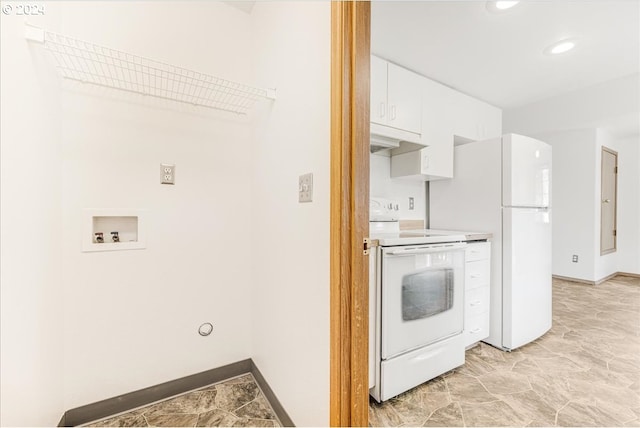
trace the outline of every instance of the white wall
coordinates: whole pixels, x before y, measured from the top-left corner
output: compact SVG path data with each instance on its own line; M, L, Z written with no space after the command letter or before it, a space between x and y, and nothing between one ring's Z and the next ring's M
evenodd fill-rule
M260 103L248 119L178 104L58 80L41 46L29 44L23 39L23 19L2 18L2 425L55 425L64 410L252 357L295 422L300 425L329 425L329 256L330 2L268 2L256 4L251 15L219 2L55 2L47 4L46 15L31 23L97 43L245 83L278 88L278 101ZM146 209L147 249L132 251L82 253L83 208ZM298 175L314 172L314 203L297 204ZM176 163L176 186L159 185L159 163ZM199 324L212 321L215 333L205 339L197 334Z
M540 139L552 145L553 154L552 213L552 270L555 275L593 281L596 256L594 249L597 240L594 231L596 220L594 193L596 189L595 165L596 161L596 132L593 128L539 136ZM578 263L572 262L572 255L578 255Z
M541 134L536 137L553 145L553 274L591 281L598 281L617 272L640 274L640 216L639 141L638 137L617 139L603 129L586 129L555 133ZM603 146L618 152L619 167L617 221L618 243L616 252L600 255L601 150ZM578 264L571 261L574 254L579 256Z
M256 129L256 139L251 158L253 185L252 243L254 254L252 276L253 320L252 339L254 360L297 426L327 426L329 422L329 223L330 109L330 2L292 2L257 2L253 10L255 71L262 86L277 86L278 97L269 113ZM314 188L312 203L298 203L298 176L312 171Z
M399 215L401 220L426 220L426 203L425 182L412 179L390 178L390 157L379 154L370 154L370 193L371 197L380 197L398 201L399 208ZM409 197L414 197L414 210L409 210Z
M637 238L640 227L638 179L640 164L638 160L640 120L640 73L631 75L505 111L504 116L504 131L532 136L554 144L554 218L553 222L554 238L563 242L554 242L554 274L596 281L618 271L640 274L638 255L640 251L640 242ZM600 187L601 149L603 145L619 151L619 160L626 167L619 172L618 251L607 255L600 256ZM571 263L570 255L579 253L571 251L580 251L580 265L584 254L590 266L578 266ZM587 200L586 191L591 199L590 208L586 212ZM578 141L584 141L588 147L582 147ZM584 235L592 236L588 244ZM570 236L575 240L566 243Z
M59 173L61 161L59 117L55 94L51 93L51 79L37 57L32 56L30 48L23 36L24 28L23 17L2 14L0 18L1 42L0 162L1 251L0 264L0 372L0 426L56 426L64 410L63 396L62 317L65 307L63 296L60 245L62 237L61 182ZM54 21L57 16L53 11L48 17Z
M251 171L252 122L216 112L79 85L47 84L44 91L35 74L51 75L41 45L29 45L23 38L23 19L2 16L2 421L3 425L55 425L65 410L251 357ZM251 83L251 20L247 14L218 2L53 2L46 5L46 15L36 24L76 37L246 83ZM147 249L137 251L81 253L83 208L147 209ZM176 186L162 186L159 182L159 163L176 163ZM214 334L205 338L196 333L200 324L209 321L214 325Z
M67 409L231 363L250 357L250 278L247 272L251 259L250 237L251 185L247 152L252 144L248 123L205 109L193 110L150 99L141 104L137 95L130 100L66 91L63 96L63 228L68 237L63 246L67 310L65 320L66 405ZM65 8L62 32L85 39L242 82L250 76L250 21L245 13L218 2L70 2L60 6ZM81 253L80 242L83 208L147 209L147 249L138 251ZM159 184L159 166L161 162L176 163L176 186ZM202 338L196 330L204 321L214 324L214 334Z
M624 272L640 274L640 241L638 232L640 228L640 165L638 153L640 149L640 136L623 139L614 138L609 132L599 128L597 132L596 175L596 201L601 201L601 152L603 146L618 152L618 163L619 167L617 189L617 251L597 258L595 268L595 279L601 279L616 272ZM600 251L600 205L596 204L596 211L597 226L596 231L598 237L595 249L597 255Z

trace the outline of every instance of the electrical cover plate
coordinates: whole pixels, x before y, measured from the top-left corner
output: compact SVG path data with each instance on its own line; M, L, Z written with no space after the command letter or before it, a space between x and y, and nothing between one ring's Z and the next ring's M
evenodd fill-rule
M309 173L299 176L299 202L312 202L313 196L313 173Z
M175 185L175 164L161 164L160 169L161 172L160 176L161 180L161 184L168 184Z

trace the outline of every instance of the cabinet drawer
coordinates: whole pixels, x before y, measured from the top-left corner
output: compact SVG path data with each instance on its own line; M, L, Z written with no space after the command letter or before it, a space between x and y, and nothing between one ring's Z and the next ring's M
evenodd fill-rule
M383 401L393 397L435 377L464 364L465 360L465 353L464 334L458 334L454 336L433 344L388 360L381 362L381 389L379 399Z
M465 293L465 318L489 312L489 289L488 285L470 290Z
M489 336L489 312L477 315L466 318L465 321L464 337L465 347L484 339Z
M472 244L468 245L466 252L466 261L471 261L489 259L490 257L490 242L484 242L480 243Z
M465 289L468 290L479 287L489 285L490 281L490 268L488 260L478 260L465 263Z

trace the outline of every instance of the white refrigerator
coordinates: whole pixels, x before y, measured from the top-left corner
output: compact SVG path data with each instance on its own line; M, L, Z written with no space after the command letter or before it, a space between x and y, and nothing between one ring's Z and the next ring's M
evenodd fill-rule
M496 347L506 350L516 349L540 337L551 328L552 318L551 225L551 175L552 153L551 146L538 140L515 134L508 134L498 138L456 146L454 150L454 177L448 180L432 181L429 185L429 227L435 229L482 231L493 233L490 299L490 335L484 341Z

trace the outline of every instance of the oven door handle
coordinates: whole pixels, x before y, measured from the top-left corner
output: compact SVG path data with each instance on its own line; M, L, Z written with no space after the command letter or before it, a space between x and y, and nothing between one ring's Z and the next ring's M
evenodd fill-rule
M408 255L425 254L439 252L460 250L465 249L467 244L463 243L459 244L455 244L437 245L432 246L415 248L416 247L408 248L404 249L400 248L389 251L385 254L390 255L398 256L403 255Z

